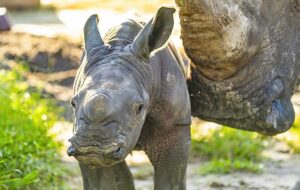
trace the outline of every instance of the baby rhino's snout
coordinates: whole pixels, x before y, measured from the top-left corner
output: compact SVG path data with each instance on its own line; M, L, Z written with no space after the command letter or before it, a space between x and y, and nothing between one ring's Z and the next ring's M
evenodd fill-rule
M75 143L74 142L74 138L70 139L72 145L68 148L67 153L69 156L73 156L81 163L87 165L109 166L113 164L117 163L125 159L127 152L126 154L126 149L125 136L119 135L120 136L115 139L114 139L112 143L108 144L99 144L95 146L94 144L79 145Z
M71 146L68 148L67 153L70 156L75 156L79 160L85 163L90 161L94 159L98 160L97 163L102 164L109 163L109 160L117 160L122 159L126 153L125 149L126 147L126 141L125 134L122 133L122 127L115 117L116 108L115 104L110 96L103 92L93 92L86 96L83 102L84 103L81 111L79 111L79 116L77 116L76 129L74 132L74 136L69 140L71 142Z
M107 157L105 158L116 159L120 159L124 157L125 151L125 147L121 145L111 147L103 149L102 149L99 147L92 146L82 147L75 147L74 145L70 145L68 148L67 152L68 156L82 156L92 154Z

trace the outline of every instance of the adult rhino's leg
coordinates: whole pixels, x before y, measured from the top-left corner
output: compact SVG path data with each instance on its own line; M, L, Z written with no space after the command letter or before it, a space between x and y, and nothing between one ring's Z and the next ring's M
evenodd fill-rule
M149 156L150 160L154 167L155 174L154 175L154 184L155 182L154 190L186 190L186 171L188 159L188 153L190 142L190 126L174 126L174 130L167 134L158 136L152 140L149 149L146 150L147 155Z
M80 163L81 174L82 174L84 190L134 190L134 187L133 178L127 165L125 161L121 163L110 167L98 167L94 168L89 166L85 166L81 164Z

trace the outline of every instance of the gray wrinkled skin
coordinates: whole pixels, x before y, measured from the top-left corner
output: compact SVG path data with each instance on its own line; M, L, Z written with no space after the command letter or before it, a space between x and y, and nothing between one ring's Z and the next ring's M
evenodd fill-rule
M240 129L254 131L268 135L273 135L287 131L294 122L294 111L290 99L293 92L299 81L300 31L300 0L194 0L176 1L180 8L180 15L183 44L187 53L194 65L188 85L192 108L192 115L204 119Z
M154 179L155 183L155 190L185 189L185 177L188 155L188 149L190 142L190 126L191 120L190 103L182 61L171 43L164 47L172 31L174 9L164 7L159 9L155 17L144 26L136 19L128 20L111 29L102 40L97 27L98 19L94 14L87 20L84 29L85 50L80 68L78 72L74 86L74 96L71 102L74 107L74 136L70 139L71 145L68 150L68 154L75 157L79 161L85 190L130 190L134 189L132 176L124 160L127 155L133 150L144 150L149 157L154 167L155 173Z

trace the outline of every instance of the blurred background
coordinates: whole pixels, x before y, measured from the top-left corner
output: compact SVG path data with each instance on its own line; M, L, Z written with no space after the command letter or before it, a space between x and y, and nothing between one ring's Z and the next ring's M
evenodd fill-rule
M173 0L154 0L150 1L136 0L27 0L0 0L0 66L0 189L82 189L81 175L75 159L66 156L67 140L72 136L72 110L69 103L72 93L72 87L82 50L82 29L85 21L89 15L96 13L100 16L100 31L104 34L106 30L135 11L141 14L146 20L150 19L157 9L164 4L175 6ZM247 189L280 190L292 189L300 178L300 123L299 110L300 96L296 93L293 100L297 116L293 127L289 132L273 137L262 136L254 133L237 130L204 121L194 118L192 128L192 143L190 153L190 159L187 176L187 190L208 190L212 189L241 190ZM136 189L145 190L153 190L153 169L144 153L135 151L126 159L135 179ZM172 39L175 43L185 61L187 60L181 45L179 19L175 15L176 23Z

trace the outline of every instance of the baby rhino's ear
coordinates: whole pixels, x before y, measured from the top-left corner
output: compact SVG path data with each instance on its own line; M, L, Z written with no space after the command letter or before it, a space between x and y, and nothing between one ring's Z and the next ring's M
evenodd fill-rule
M92 52L93 48L104 45L104 43L99 32L98 28L98 24L99 20L97 15L93 14L95 15L91 15L86 22L84 28L84 44L85 52L87 60L89 60Z
M148 58L151 52L160 48L167 42L171 34L173 29L174 21L173 15L175 11L175 9L173 8L161 7L157 12L155 16L151 19L139 33L135 39L132 45L132 49L136 55L140 57L141 58Z

